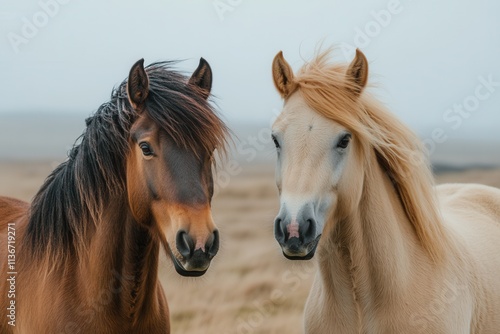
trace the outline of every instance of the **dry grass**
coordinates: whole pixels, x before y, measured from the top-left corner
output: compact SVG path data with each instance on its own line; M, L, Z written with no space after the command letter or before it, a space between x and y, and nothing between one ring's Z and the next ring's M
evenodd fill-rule
M278 197L274 185L273 166L247 166L240 175L233 177L228 187L222 190L214 200L214 218L221 231L222 248L209 271L204 277L195 279L182 278L175 273L169 261L162 259L160 275L170 304L173 333L205 334L210 333L224 334L235 333L302 333L302 310L313 277L314 261L303 263L290 262L283 258L273 236L272 221L278 209ZM48 163L34 162L32 163L0 163L0 194L16 197L29 200L55 165ZM460 173L449 173L438 176L438 182L472 182L489 184L500 188L500 170L476 170Z

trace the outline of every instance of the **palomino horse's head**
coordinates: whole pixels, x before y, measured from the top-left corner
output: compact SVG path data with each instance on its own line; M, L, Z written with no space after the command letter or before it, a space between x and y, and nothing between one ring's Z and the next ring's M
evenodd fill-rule
M127 92L130 104L138 115L131 127L129 135L129 153L127 159L127 191L132 214L136 220L158 234L160 239L171 257L178 273L184 276L199 276L205 273L219 248L219 234L211 215L211 201L214 185L212 175L213 155L215 150L224 144L226 128L210 107L207 101L211 89L212 73L209 64L202 58L199 66L189 80L173 72L166 75L155 73L162 70L152 65L145 70L141 59L132 68L127 82Z
M290 66L285 60L281 52L275 57L273 64L273 76L275 85L285 102L283 110L273 126L273 139L278 152L276 178L281 204L280 210L275 220L275 236L281 247L284 255L289 259L309 259L313 257L327 219L335 209L339 201L358 204L362 189L360 143L355 134L346 127L318 112L304 96L305 87L310 92L326 92L339 95L332 97L339 102L335 107L341 112L348 113L356 107L357 99L367 82L368 64L363 54L359 50L354 60L348 68L333 69L338 82L321 82L321 68L313 68L319 64L308 64L318 78L308 78L306 73L296 79ZM331 96L319 96L315 101L331 98ZM336 89L321 89L321 85L325 88L331 87Z

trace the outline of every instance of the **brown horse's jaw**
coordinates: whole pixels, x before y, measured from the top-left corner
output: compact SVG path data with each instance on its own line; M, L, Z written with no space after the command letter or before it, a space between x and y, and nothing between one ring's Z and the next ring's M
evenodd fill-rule
M166 253L171 259L174 265L174 267L177 273L182 276L187 277L198 277L202 276L207 272L208 268L208 266L206 269L202 270L186 270L182 264L181 264L179 259L175 256L167 242L162 240L162 244Z
M194 270L185 270L184 266L180 263L178 259L174 256L172 252L171 253L171 257L174 264L174 266L178 274L182 276L189 277L199 277L203 275L207 272L208 268L208 267L205 269L200 271Z

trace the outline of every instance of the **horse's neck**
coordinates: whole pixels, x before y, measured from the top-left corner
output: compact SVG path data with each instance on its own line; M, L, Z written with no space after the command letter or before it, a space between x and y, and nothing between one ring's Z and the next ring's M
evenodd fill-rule
M101 221L96 224L95 233L89 238L88 255L83 262L88 282L84 282L87 298L93 301L105 298L104 306L119 312L124 316L133 320L141 314L147 313L157 306L153 297L157 291L157 281L159 250L159 242L153 238L148 230L140 225L134 220L129 212L127 205L115 203L102 217Z
M372 167L366 171L362 199L357 210L341 221L329 221L334 227L327 232L326 239L319 249L320 267L324 287L329 294L331 300L342 302L339 297L344 299L345 305L350 305L359 317L363 311L384 303L384 299L397 298L399 293L404 294L405 286L411 278L410 265L412 258L419 246L411 225L403 209L398 196L389 178L381 169L374 157Z

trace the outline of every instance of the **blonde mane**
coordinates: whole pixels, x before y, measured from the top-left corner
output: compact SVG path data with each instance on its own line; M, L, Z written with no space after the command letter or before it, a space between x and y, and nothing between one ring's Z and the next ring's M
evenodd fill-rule
M441 259L446 253L447 238L441 220L441 216L437 206L433 177L420 139L406 126L390 113L377 101L364 91L358 96L355 92L355 83L346 78L347 66L329 63L331 49L318 54L313 61L305 64L300 70L294 81L296 85L295 89L300 90L307 104L317 112L349 129L362 145L362 150L373 149L382 168L392 180L407 216L414 228L417 236L423 247L435 261Z

